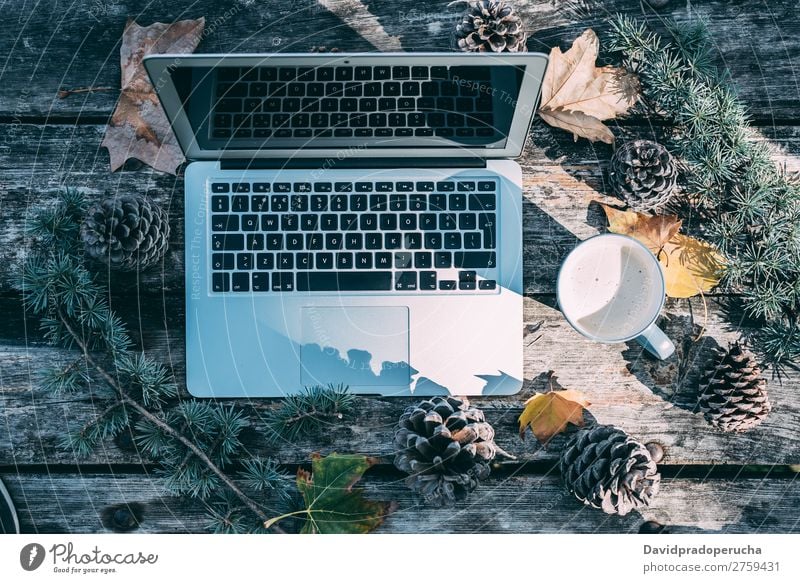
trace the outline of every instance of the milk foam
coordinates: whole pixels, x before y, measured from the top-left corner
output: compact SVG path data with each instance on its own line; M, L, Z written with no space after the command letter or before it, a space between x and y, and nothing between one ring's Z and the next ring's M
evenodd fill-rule
M611 341L630 337L644 330L652 321L660 310L663 298L659 269L650 254L639 245L622 237L597 237L582 244L569 256L562 268L558 286L559 304L563 312L580 331L597 339Z

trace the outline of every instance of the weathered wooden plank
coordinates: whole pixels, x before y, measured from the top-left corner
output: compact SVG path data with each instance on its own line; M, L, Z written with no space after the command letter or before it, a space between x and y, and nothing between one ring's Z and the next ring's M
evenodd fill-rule
M374 46L332 12L313 0L302 0L289 3L273 0L260 2L164 1L149 2L143 15L141 6L132 0L109 0L102 2L64 4L55 0L46 0L33 4L19 0L4 3L5 25L0 32L0 49L6 57L0 71L0 116L20 119L26 116L49 117L106 117L113 109L117 95L116 91L74 95L64 100L55 97L60 88L119 87L119 40L127 17L136 17L141 24L205 16L207 24L199 52L303 52L319 46L357 51L374 51ZM719 51L719 63L729 67L742 96L757 117L765 121L797 118L797 76L800 30L800 16L795 0L777 0L766 5L749 2L714 1L688 4L677 2L657 14L642 3L629 0L577 0L562 2L516 0L515 5L531 31L530 50L548 51L554 45L568 45L584 27L606 30L609 17L618 11L644 17L656 24L667 14L679 20L702 17L708 24L715 46ZM448 0L438 0L420 5L401 0L363 2L389 36L398 38L405 51L451 50L451 33L462 8L447 8Z
M793 479L741 479L733 481L673 478L663 480L661 490L649 508L622 517L608 516L597 510L585 507L565 492L556 474L499 476L486 481L465 501L451 508L439 509L422 506L404 485L399 474L370 472L362 481L367 498L398 501L399 508L377 531L391 533L637 533L645 521L655 521L667 526L669 532L740 533L795 533L799 530L800 481ZM185 533L204 532L205 516L201 505L163 495L161 478L137 474L23 474L2 476L17 504L23 533L78 533L111 532L108 516L121 505L131 506L140 520L138 533Z
M105 191L120 193L148 193L169 210L172 230L169 253L162 269L154 268L140 275L114 274L121 290L136 287L142 295L183 294L183 180L146 169L109 175L107 151L99 148L103 133L103 126L26 126L21 127L13 143L0 146L0 291L8 290L24 253L24 228L26 220L42 205L53 201L59 186L68 185L85 188L93 199L100 199ZM610 147L581 141L575 144L570 135L536 122L524 155L520 160L524 173L524 264L526 293L552 293L556 274L562 258L578 241L594 234L605 224L600 209L589 204L608 189L603 174L612 151ZM776 161L793 171L800 171L800 127L764 128L762 139L774 144ZM638 135L648 135L650 130L642 128Z
M643 442L660 442L666 450L665 463L678 465L724 463L761 464L800 464L800 404L797 399L800 375L792 372L780 383L772 380L769 392L775 408L765 423L753 431L742 435L727 435L710 428L695 410L698 372L707 362L712 346L726 345L747 330L746 324L733 321L710 299L707 329L701 342L692 342L702 321L702 302L670 301L662 324L677 346L676 357L658 363L634 344L602 345L589 342L574 332L550 304L552 298L543 298L547 304L534 299L525 299L525 386L518 396L475 400L498 430L498 444L524 461L550 460L559 453L562 441L555 441L549 449L540 448L532 437L523 443L518 437L516 421L528 396L547 387L545 371L555 370L563 386L583 391L592 403L590 414L597 422L619 425ZM57 444L66 431L91 418L108 396L100 390L56 397L48 396L39 387L38 376L43 368L77 358L77 353L41 346L34 334L25 343L18 305L6 301L0 302L0 313L17 315L0 338L0 405L5 413L0 418L0 463L35 464L75 464L72 454L58 449ZM270 445L264 437L263 412L277 404L273 400L233 401L248 414L252 425L245 438L249 449L273 456L286 464L303 462L312 451L354 451L391 459L393 426L411 400L361 398L351 416L293 444ZM180 386L184 386L183 317L179 306L166 311L152 300L139 310L133 307L122 313L127 321L137 322L147 350L167 364ZM136 452L109 443L87 459L87 463L139 463ZM28 321L28 331L34 331L36 325Z

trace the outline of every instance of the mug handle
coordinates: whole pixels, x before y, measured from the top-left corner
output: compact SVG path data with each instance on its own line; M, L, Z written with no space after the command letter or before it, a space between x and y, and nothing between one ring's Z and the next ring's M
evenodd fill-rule
M661 329L654 324L652 324L638 336L634 339L648 351L660 360L664 360L670 357L675 351L675 347L672 342Z

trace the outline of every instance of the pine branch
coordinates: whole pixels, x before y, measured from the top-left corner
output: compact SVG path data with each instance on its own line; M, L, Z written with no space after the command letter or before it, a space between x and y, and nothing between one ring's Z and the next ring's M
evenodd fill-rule
M78 430L67 434L61 445L79 455L89 455L101 441L130 428L138 445L161 464L159 472L165 476L165 487L178 495L186 494L204 499L212 495L221 495L236 501L237 512L251 516L252 530L262 531L267 515L264 508L235 481L240 477L244 487L260 495L282 494L287 481L273 462L252 461L238 477L225 469L244 449L238 435L249 424L243 414L233 408L188 399L166 411L164 405L178 395L178 389L166 368L143 352L131 352L132 342L121 319L111 311L106 299L107 293L83 264L83 248L78 236L86 206L83 194L73 189L62 192L59 205L41 211L31 218L28 228L35 242L27 256L17 282L27 308L41 317L40 324L46 338L54 345L79 349L83 356L65 367L48 371L42 378L44 388L55 393L73 391L88 384L90 370L103 381L100 386L112 391L113 401ZM232 513L227 519L229 530L234 521Z
M726 256L728 268L723 282L729 290L741 294L745 313L766 326L753 336L755 347L780 372L781 365L795 366L800 340L800 182L775 164L767 146L754 141L747 110L734 94L727 71L718 71L713 62L712 44L704 23L682 24L667 22L668 36L661 36L650 30L645 22L619 15L614 21L606 45L621 64L639 74L644 100L651 110L671 124L668 147L681 162L686 191L690 193L694 208L708 217L701 227Z
M107 384L115 390L120 401L131 408L148 421L178 441L204 463L207 468L212 471L243 504L261 519L266 522L270 517L259 507L257 503L244 493L225 472L220 469L196 444L126 394L115 378L98 362L93 358L82 338L70 325L63 313L59 311L59 317L62 323L82 352L87 363L104 379Z
M278 408L268 411L263 417L263 421L266 427L268 438L274 441L285 439L293 441L302 436L307 435L324 426L340 420L347 414L351 412L355 402L355 397L349 392L347 387L342 385L318 386L306 387L303 392L285 397Z

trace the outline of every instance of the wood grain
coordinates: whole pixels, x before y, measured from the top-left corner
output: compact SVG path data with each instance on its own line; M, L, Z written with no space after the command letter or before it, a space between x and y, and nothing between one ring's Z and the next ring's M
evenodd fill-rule
M156 0L143 6L133 0L111 0L67 4L54 0L43 0L34 4L20 0L3 3L5 22L14 24L0 28L0 53L7 55L0 71L0 116L13 119L28 117L68 119L106 117L112 112L117 96L116 92L81 93L61 100L56 95L61 88L119 87L119 41L126 19L134 18L142 25L206 16L206 34L197 52L303 52L318 46L353 51L375 51L375 47L356 30L376 21L386 35L373 28L375 37L397 38L404 51L452 51L452 33L462 8L448 8L448 0L414 4L401 0L369 1L366 14L351 14L351 0L325 0L331 11L315 0L222 3L209 0ZM563 2L517 0L515 4L531 33L528 49L547 52L556 44L566 48L584 28L592 27L599 32L608 29L608 18L618 12L643 17L658 26L665 15L681 21L702 18L708 25L719 64L728 67L741 95L761 122L770 123L777 119L797 119L798 71L800 48L800 14L795 0L779 0L768 2L731 2L720 0L690 4L675 2L667 9L655 13L643 3L626 0L570 0Z
M485 482L465 501L451 508L440 509L421 506L402 482L402 476L393 472L369 473L361 481L367 498L398 501L398 510L387 518L377 533L637 533L644 522L652 520L666 526L670 532L739 533L796 533L800 528L796 510L800 500L800 481L792 477L781 479L741 479L733 481L674 478L663 480L660 492L650 507L623 517L605 515L600 511L583 506L564 490L557 475L529 475L493 476ZM25 474L3 476L13 498L19 502L18 510L23 531L30 533L88 533L113 531L107 517L110 509L131 506L142 519L136 533L195 533L204 531L205 515L201 504L164 496L161 479L154 476L122 472L112 474L87 472L68 474Z
M726 435L710 427L695 410L697 378L715 346L725 346L748 330L745 324L732 321L712 299L706 332L698 343L691 340L700 332L702 302L670 301L661 324L677 344L676 356L665 362L655 361L634 344L602 345L583 339L569 327L547 298L525 300L525 383L522 393L509 398L474 399L497 429L499 445L526 461L548 460L558 453L562 441L554 441L548 449L540 448L531 436L523 443L517 436L517 420L526 399L536 391L546 390L546 372L553 369L564 387L582 390L592 403L589 420L618 425L642 441L662 443L668 453L664 463L676 465L730 463L753 464L791 464L800 462L800 404L796 398L800 385L800 375L794 373L768 387L775 408L765 423L753 431L740 435ZM0 404L4 409L5 431L0 431L0 458L23 464L76 464L73 455L56 446L64 432L91 418L109 397L100 384L76 394L51 397L38 388L40 370L55 363L66 364L78 353L39 345L34 334L25 342L23 337L3 338L0 344ZM302 462L313 451L352 451L391 459L394 424L411 399L359 398L353 415L295 443L270 444L264 439L263 412L276 404L274 400L232 401L247 413L252 423L245 439L249 448L288 463ZM181 388L184 382L183 310L166 303L163 307L149 302L121 313L136 324L130 328L142 336L145 349L169 366ZM138 455L107 443L85 462L93 463L138 463ZM13 302L0 302L0 309L6 313L14 312Z
M95 125L23 125L15 131L13 146L0 146L0 253L0 293L9 290L25 251L25 224L36 210L55 201L59 187L72 186L84 189L90 200L101 200L106 192L119 194L146 193L169 210L171 225L170 247L165 263L139 275L113 274L118 289L136 289L138 294L159 296L166 294L183 298L183 179L162 174L148 169L108 174L108 153L99 147L105 128ZM610 147L585 141L574 143L570 135L536 121L523 156L519 161L524 171L524 289L527 294L553 293L557 270L563 257L580 240L599 232L606 225L601 211L592 201L618 202L615 198L602 196L608 190L604 173L612 152ZM776 161L791 171L800 171L800 129L793 126L760 129L755 138L774 145ZM641 126L636 135L647 136L652 130Z

